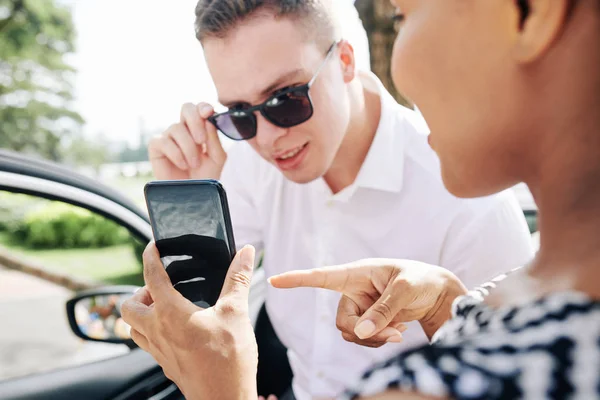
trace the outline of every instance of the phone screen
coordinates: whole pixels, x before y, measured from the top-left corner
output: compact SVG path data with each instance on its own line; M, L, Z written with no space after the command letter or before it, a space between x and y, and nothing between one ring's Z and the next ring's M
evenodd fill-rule
M156 243L163 263L174 287L189 300L204 307L214 305L218 298L229 266L235 251L231 230L231 225L227 211L225 193L218 183L210 181L185 181L176 183L170 182L154 182L146 186L145 194Z

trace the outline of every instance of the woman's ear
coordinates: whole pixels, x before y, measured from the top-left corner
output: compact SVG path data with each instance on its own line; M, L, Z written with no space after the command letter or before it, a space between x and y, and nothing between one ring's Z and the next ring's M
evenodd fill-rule
M560 35L564 28L570 6L571 0L514 0L520 16L517 38L515 45L515 56L521 63L529 63L534 61L543 55L552 45Z

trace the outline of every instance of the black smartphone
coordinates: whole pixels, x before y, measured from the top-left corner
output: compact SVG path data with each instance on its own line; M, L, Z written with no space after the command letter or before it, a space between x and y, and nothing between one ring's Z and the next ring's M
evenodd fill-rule
M225 190L219 182L214 180L182 180L180 181L154 181L146 184L144 190L147 205L156 245L164 265L174 287L185 297L196 304L203 307L213 306L218 299L230 264L236 252L231 222Z

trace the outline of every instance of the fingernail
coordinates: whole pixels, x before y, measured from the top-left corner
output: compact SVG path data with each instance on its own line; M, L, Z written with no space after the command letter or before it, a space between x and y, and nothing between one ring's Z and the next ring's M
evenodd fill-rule
M400 333L400 335L396 335L389 337L386 341L390 343L399 343L403 341L403 337Z
M206 104L200 108L200 112L201 116L205 118L209 116L213 109L210 105Z
M207 145L204 141L201 146L202 146L202 153L205 154L207 153Z
M360 339L364 339L369 337L375 332L376 328L375 324L372 321L368 320L364 320L355 327L355 333Z
M397 329L401 332L405 332L408 328L408 326L404 325L403 325L399 328Z
M247 265L251 266L252 263L253 265L254 249L252 246L246 245L241 250L240 261L241 261L243 265Z

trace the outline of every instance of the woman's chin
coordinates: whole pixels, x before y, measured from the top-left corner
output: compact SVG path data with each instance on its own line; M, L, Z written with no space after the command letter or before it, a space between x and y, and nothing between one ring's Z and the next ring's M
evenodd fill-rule
M460 198L475 198L488 196L502 191L510 187L510 186L491 184L491 181L484 179L478 180L471 176L465 176L462 174L452 174L442 168L442 177L444 185L449 192L454 196Z

